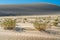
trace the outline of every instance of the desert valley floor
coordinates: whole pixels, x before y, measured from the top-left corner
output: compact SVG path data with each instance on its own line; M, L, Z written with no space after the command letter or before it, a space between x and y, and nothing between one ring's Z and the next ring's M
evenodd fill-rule
M49 29L51 28L46 29L46 31L42 31L34 30L35 28L34 29L33 24L27 23L15 23L17 24L16 28L17 26L17 29L19 30L3 30L0 26L0 40L60 40L60 27L56 27ZM26 28L26 30L24 30L18 29L19 28ZM6 18L4 17L0 17L1 18ZM12 16L11 18L13 18ZM7 16L7 18L8 18L8 17ZM15 17L14 16L14 18L15 18Z

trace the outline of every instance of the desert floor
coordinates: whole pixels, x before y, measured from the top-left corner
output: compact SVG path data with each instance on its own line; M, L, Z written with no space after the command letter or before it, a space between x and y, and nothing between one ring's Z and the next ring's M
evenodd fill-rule
M35 30L31 31L33 30L27 30L29 29L25 30L2 30L4 29L0 28L0 40L60 40L60 27L54 27L56 28L48 29L45 31L39 31ZM26 25L25 23L23 26ZM28 23L27 25L29 26ZM19 27L19 26L18 25L18 27ZM31 26L31 28L32 28L32 27Z

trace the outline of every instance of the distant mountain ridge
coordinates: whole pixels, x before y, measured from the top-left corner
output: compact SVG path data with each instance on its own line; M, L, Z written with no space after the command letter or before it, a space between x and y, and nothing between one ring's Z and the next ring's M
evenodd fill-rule
M24 15L40 15L44 14L42 15L47 14L59 14L60 12L60 6L55 5L51 4L35 4L23 5L19 5L15 4L17 5L0 5L0 16L11 16Z

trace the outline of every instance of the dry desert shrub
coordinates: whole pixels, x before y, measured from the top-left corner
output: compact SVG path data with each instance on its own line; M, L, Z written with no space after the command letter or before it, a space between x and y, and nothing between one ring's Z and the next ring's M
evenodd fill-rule
M58 23L58 18L54 19L53 25L56 26L57 26L59 22Z
M9 19L5 19L1 22L1 26L5 29L11 29L15 28L16 24L16 20Z
M33 23L35 28L40 31L42 30L46 30L47 26L47 23L45 22L41 23L41 22L36 21Z

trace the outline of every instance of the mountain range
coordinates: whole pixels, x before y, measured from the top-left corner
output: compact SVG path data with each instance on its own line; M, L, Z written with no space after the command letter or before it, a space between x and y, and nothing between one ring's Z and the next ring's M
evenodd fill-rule
M27 4L23 5L19 4L16 4L12 5L14 4L10 5L2 5L1 3L0 8L0 16L14 16L27 15L45 15L56 14L60 14L60 6L55 5L51 4L45 4L41 3L43 4Z

